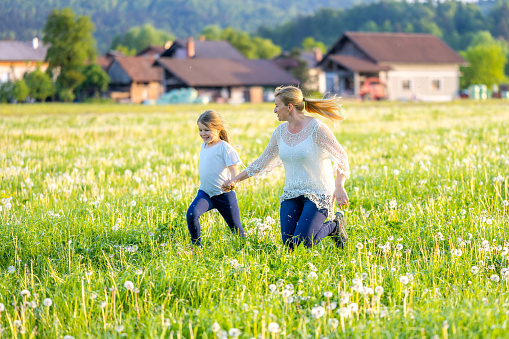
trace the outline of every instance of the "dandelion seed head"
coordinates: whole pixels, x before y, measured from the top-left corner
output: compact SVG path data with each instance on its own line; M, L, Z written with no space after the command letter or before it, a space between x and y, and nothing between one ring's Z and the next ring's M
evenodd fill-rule
M43 301L43 305L47 307L53 306L52 305L53 303L51 299L49 298L45 298Z

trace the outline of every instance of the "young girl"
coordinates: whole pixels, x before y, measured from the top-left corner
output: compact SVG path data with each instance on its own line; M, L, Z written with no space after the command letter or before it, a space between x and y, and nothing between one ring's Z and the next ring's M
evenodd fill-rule
M199 221L199 217L204 213L214 208L216 208L225 220L231 231L245 238L245 233L241 223L238 205L235 192L233 190L226 192L221 189L221 186L225 181L234 177L238 174L238 166L241 162L237 152L231 145L221 116L216 112L212 110L207 110L198 118L197 123L200 136L204 141L201 148L199 162L199 171L200 185L198 193L188 210L186 216L188 227L193 245L201 246L201 230Z

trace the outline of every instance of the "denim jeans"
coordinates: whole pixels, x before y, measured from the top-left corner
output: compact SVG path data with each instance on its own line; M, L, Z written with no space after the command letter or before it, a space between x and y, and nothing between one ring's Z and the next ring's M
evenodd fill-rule
M214 208L216 208L222 216L232 232L238 234L242 237L245 237L245 233L240 220L240 214L235 192L231 191L217 196L211 197L200 189L196 197L188 209L186 216L189 231L191 235L192 244L201 245L200 236L201 238L201 226L199 220L200 216Z
M280 216L282 239L284 244L291 249L296 248L302 241L308 249L319 243L335 229L335 223L332 221L323 222L327 219L328 213L328 209L318 209L314 202L303 196L285 200L281 203Z

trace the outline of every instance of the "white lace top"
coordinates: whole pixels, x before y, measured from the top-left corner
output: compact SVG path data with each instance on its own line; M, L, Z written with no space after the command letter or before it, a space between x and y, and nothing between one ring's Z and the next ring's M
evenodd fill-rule
M333 215L334 206L332 200L335 187L335 182L333 173L337 170L348 178L350 173L347 154L339 143L330 129L322 122L314 117L300 132L293 134L288 131L288 123L280 124L273 133L269 142L262 155L247 167L246 171L249 177L258 174L263 171L269 171L283 164L285 171L285 184L281 201L301 196L305 196L316 204L319 209L326 208L329 212L329 216ZM334 163L334 169L331 162L331 159Z

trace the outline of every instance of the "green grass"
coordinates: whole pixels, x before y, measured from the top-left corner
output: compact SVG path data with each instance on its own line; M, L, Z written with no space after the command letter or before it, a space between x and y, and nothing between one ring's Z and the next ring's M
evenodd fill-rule
M285 252L280 239L278 210L284 174L280 168L263 178L245 181L236 189L243 223L249 234L245 243L231 234L218 213L208 213L202 217L204 250L192 250L185 220L186 211L198 188L198 161L200 142L195 121L201 112L211 107L220 112L229 124L233 142L246 166L260 155L278 123L271 104L231 106L142 106L81 104L0 105L0 338L48 337L207 338L235 336L238 328L241 338L431 338L503 338L509 333L508 282L504 269L508 268L509 227L509 104L505 101L437 103L344 103L348 118L341 124L330 126L349 155L352 175L346 186L351 201L346 211L350 239L346 249L338 252L328 238L309 251L301 247L292 253ZM383 287L383 294L370 293L378 286ZM51 306L44 306L44 298L51 298Z

